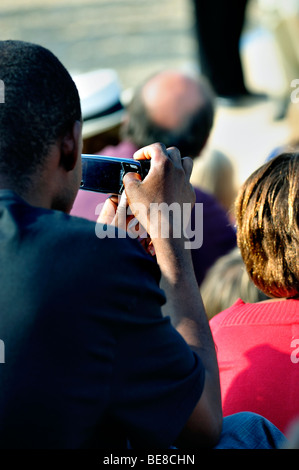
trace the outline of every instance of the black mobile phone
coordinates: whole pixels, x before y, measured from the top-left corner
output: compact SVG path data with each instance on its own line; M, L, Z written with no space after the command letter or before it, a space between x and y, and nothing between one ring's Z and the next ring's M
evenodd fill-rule
M110 194L120 195L124 189L123 180L124 175L129 172L134 172L140 174L141 178L144 179L150 168L150 160L143 160L139 161L132 159L125 159L117 157L113 157L107 156L82 154L82 179L80 189Z

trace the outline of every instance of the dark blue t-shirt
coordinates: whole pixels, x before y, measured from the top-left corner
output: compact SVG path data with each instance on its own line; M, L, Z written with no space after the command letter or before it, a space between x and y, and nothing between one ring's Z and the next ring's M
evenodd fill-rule
M98 238L95 234L95 224L86 220L69 216L61 212L32 207L10 191L0 191L0 337L5 347L5 363L0 363L0 448L78 448L125 447L128 439L135 447L166 447L172 444L182 429L202 393L204 378L203 364L172 326L169 319L162 316L161 311L165 298L159 287L160 272L158 267L135 240L128 238Z

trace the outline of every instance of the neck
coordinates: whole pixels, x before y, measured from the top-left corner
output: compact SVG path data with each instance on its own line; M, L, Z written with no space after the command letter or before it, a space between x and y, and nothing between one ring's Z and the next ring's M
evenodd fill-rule
M14 191L15 193L29 204L33 206L46 208L47 209L51 209L52 204L51 199L45 190L40 187L38 187L32 183L30 186L30 190L27 190L18 186L18 185L12 182L7 178L0 176L0 189L4 189Z
M297 295L296 295L292 297L277 298L273 298L264 300L259 302L260 303L276 302L288 300L298 300L299 296Z

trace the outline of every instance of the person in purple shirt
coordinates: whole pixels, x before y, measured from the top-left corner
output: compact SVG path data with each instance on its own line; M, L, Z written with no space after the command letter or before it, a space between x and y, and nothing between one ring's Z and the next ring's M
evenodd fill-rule
M115 146L110 145L99 151L98 154L126 158L132 158L134 153L140 148L155 142L161 142L167 147L175 146L179 149L182 155L194 158L200 154L208 139L213 125L214 117L214 96L209 84L203 77L196 79L177 71L163 71L153 76L137 89L129 105L126 119L122 126L120 135L121 139L120 143ZM196 203L203 203L202 223L195 223L195 209L191 215L191 226L195 232L201 231L202 245L198 248L192 249L192 255L197 281L201 284L207 271L218 258L228 252L237 245L235 231L226 214L214 197L199 188L194 188L196 195ZM108 196L98 193L79 191L72 210L72 215L83 217L96 221L99 215L101 206Z

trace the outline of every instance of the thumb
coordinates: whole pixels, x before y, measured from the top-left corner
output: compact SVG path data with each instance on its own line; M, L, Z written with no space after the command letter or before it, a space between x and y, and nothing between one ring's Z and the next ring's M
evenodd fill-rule
M134 199L134 194L136 190L138 190L142 180L141 181L141 177L138 173L130 172L124 176L123 181L123 182L128 200L130 200L130 194Z

